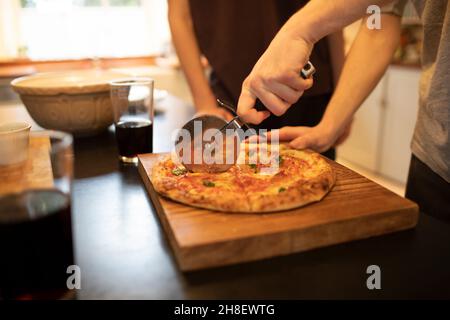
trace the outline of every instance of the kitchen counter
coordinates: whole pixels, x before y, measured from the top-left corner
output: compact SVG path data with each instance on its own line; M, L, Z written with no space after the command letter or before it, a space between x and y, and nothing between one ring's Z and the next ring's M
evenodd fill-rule
M75 176L73 188L73 223L75 242L76 262L81 268L81 289L78 293L79 299L184 299L251 298L351 298L375 299L384 298L450 298L450 225L422 214L416 229L379 237L262 261L183 274L178 270L166 237L135 166L119 166L113 131L109 131L99 136L75 140ZM172 130L180 126L193 115L193 109L176 98L168 96L160 105L166 111L156 117L154 126L155 152L169 151ZM366 286L366 268L374 264L381 267L381 290L368 290Z

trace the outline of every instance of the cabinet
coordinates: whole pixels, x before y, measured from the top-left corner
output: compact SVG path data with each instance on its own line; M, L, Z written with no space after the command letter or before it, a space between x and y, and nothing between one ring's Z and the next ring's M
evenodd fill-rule
M381 132L382 146L379 168L380 173L386 176L402 182L406 182L411 153L410 149L410 145L416 121L418 110L420 73L418 70L398 67L392 67L389 73L388 81L387 100L387 105L384 111L384 126Z
M386 74L372 93L358 110L354 116L351 133L347 140L338 149L338 156L348 161L374 172L378 171L378 160L380 139L379 138L380 127L382 126L382 106L386 82Z
M350 137L338 150L339 157L371 171L401 183L406 182L411 152L410 145L418 110L418 105L420 70L418 69L399 66L390 66L386 73L376 88L356 113Z

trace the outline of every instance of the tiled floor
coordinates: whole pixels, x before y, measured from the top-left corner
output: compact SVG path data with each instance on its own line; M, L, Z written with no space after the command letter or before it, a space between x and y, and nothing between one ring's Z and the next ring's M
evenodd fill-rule
M346 160L338 158L337 162L355 171L371 180L400 195L404 197L405 189L405 184L394 181L385 177L356 165Z

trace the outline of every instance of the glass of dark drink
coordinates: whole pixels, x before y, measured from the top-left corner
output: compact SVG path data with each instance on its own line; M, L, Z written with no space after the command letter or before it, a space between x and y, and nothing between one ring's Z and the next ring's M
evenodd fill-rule
M61 299L74 297L73 287L69 288L68 281L71 274L67 271L74 267L74 258L72 240L71 205L71 186L73 166L72 136L61 132L49 131L36 131L30 133L29 156L25 162L13 165L0 166L0 177L2 185L0 192L0 300Z
M123 163L137 163L137 154L150 153L153 151L153 119L154 115L153 104L154 81L149 78L133 78L114 81L110 82L111 88L111 97L114 113L114 118L119 158Z

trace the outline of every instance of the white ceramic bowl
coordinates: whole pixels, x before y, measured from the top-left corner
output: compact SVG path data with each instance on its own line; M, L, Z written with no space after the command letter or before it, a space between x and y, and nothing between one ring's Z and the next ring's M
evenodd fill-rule
M69 132L77 136L85 136L94 135L103 131L113 123L113 112L110 98L109 87L110 81L127 77L127 74L100 70L85 70L83 71L76 71L43 73L16 79L11 83L12 87L20 96L29 113L39 126L44 128Z

